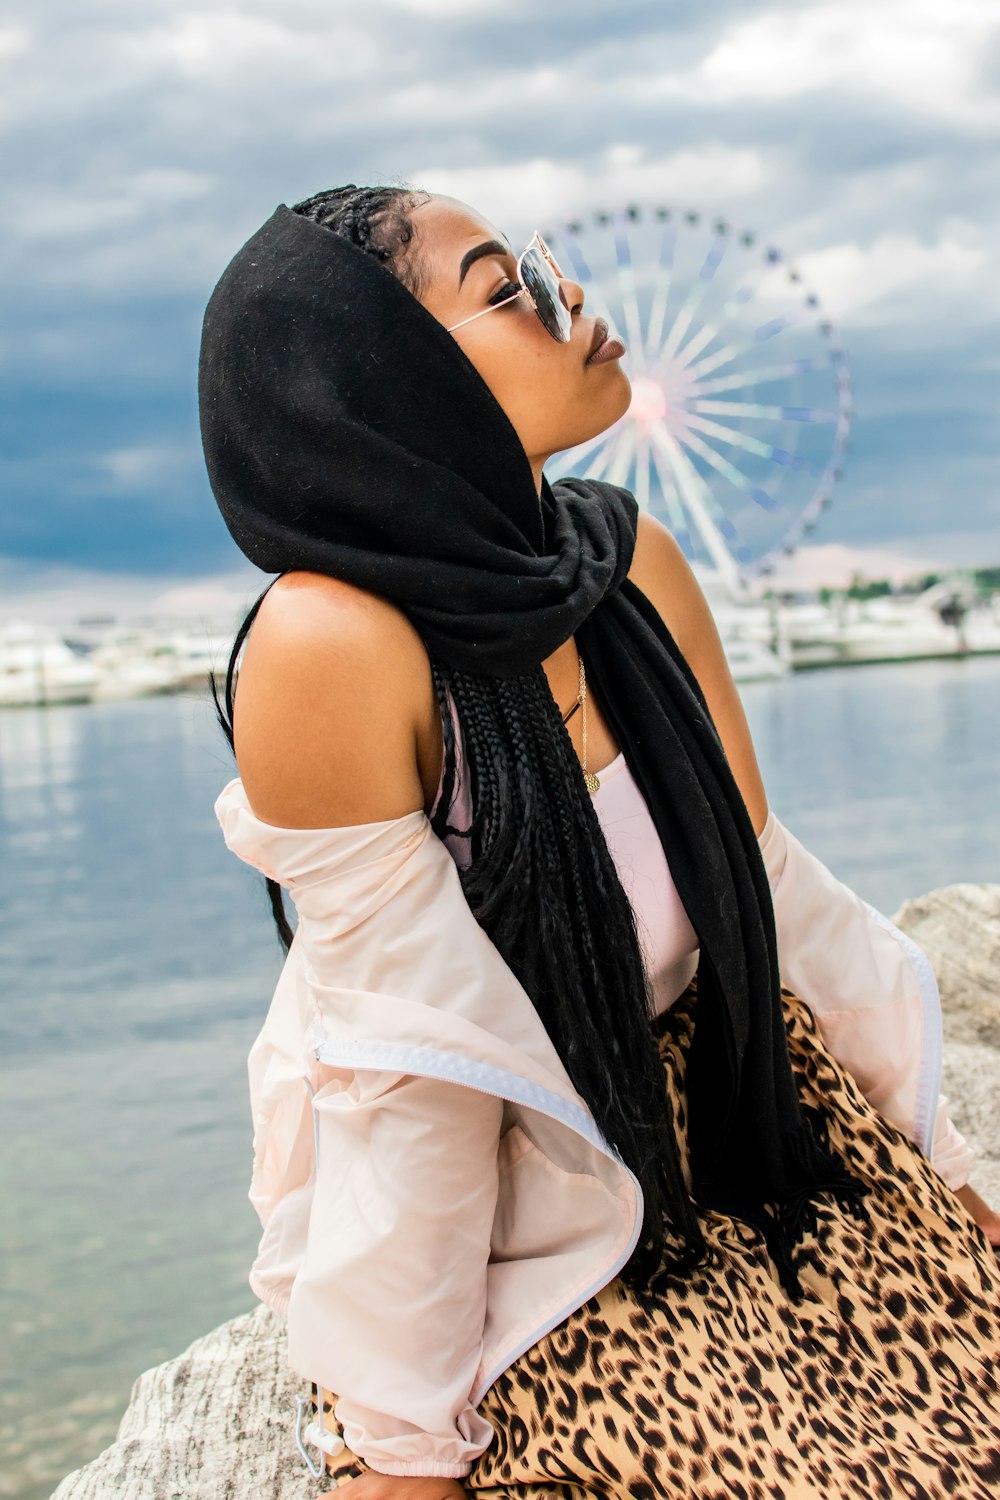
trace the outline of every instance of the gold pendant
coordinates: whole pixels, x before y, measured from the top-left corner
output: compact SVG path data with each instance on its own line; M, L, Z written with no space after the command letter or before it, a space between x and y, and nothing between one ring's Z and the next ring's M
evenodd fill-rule
M591 771L585 770L583 774L586 786L591 794L595 793L599 788L601 783L597 774Z

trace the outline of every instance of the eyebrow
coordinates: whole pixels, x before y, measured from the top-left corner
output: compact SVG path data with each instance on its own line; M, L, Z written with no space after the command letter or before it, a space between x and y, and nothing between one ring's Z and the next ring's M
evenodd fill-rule
M460 265L458 285L460 289L469 269L476 260L488 255L494 255L502 257L513 257L513 252L509 246L497 240L488 240L477 245L466 252L462 258Z

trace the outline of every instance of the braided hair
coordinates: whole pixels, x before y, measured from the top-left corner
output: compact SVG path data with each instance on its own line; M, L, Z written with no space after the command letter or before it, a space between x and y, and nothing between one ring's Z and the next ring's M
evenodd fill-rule
M409 212L415 206L432 196L408 186L359 187L353 183L339 187L323 190L293 205L293 211L345 237L386 266L414 296L419 298L422 288L421 266L411 246L414 231Z
M576 1090L582 1095L602 1131L637 1177L644 1195L644 1218L639 1241L620 1275L639 1292L702 1263L710 1252L680 1170L675 1168L674 1121L661 1059L651 1023L654 1007L634 913L580 773L576 752L541 663L507 680L455 670L427 649L442 725L444 753L441 794L430 821L434 834L469 838L469 864L457 868L469 908L531 998ZM362 188L352 184L319 192L292 208L372 253L416 295L421 269L410 246L414 230L407 214L421 195L409 186ZM237 659L263 598L261 594L237 631L226 677L223 709L213 675L211 687L219 722L235 754L233 714ZM473 808L467 829L448 821L457 778L456 740L449 696L458 711ZM293 937L279 884L265 876L276 927L286 952Z

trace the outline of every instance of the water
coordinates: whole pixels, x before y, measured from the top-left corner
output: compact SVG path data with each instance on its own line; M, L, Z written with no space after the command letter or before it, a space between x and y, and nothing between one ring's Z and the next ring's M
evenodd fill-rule
M245 1057L261 1023L281 964L262 879L227 851L211 807L233 766L207 698L174 698L0 713L0 1045L2 1049L2 1298L6 1330L1 1374L0 1495L37 1500L113 1440L135 1378L219 1324L257 1304L244 1279L260 1232L247 1196L252 1155ZM1000 734L1000 657L799 673L783 683L744 684L740 690L774 812L843 880L890 917L906 898L955 881L1000 881L1000 820L996 817Z

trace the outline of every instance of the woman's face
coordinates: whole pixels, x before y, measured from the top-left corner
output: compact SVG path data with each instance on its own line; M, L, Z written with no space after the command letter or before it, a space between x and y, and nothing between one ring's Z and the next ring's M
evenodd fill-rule
M587 366L598 319L583 312L584 294L579 284L567 278L560 283L561 297L573 316L570 342L559 343L548 333L525 294L451 332L499 402L520 437L540 490L543 463L551 456L598 435L619 419L630 406L631 386L618 358ZM412 210L413 248L419 262L422 281L421 302L447 328L484 309L501 293L510 298L520 245L512 247L496 227L458 199L435 194ZM490 240L501 242L505 254L493 249L472 261L460 283L461 262L468 251Z

